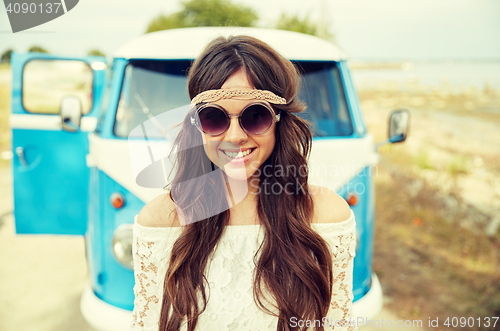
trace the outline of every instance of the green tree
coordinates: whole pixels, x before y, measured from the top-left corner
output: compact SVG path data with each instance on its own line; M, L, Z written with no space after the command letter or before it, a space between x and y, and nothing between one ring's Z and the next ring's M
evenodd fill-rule
M186 0L181 2L182 8L179 12L176 12L169 15L160 15L153 19L149 24L146 33L168 29L188 27L209 26L254 26L258 18L257 13L252 8L241 5L231 3L230 0Z
M12 49L8 49L1 55L0 62L3 63L10 63L11 54L13 51Z
M34 45L36 46L31 46L28 51L29 52L33 52L46 53L50 53L47 50L39 46L38 46Z
M87 54L87 55L94 56L107 56L104 53L97 49L94 49L90 50Z
M315 23L310 19L308 15L301 19L298 15L291 15L284 13L282 13L275 26L276 29L288 30L302 33L307 34L314 35L327 40L334 41L334 35L330 33L328 27L320 22Z

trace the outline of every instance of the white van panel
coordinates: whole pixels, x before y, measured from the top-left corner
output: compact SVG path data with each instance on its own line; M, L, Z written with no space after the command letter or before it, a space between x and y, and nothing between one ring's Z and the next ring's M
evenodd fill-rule
M9 119L9 124L12 129L25 129L48 130L60 131L62 129L61 120L61 116L57 114L52 115L32 113L33 114L10 114ZM89 116L85 116L81 118L81 122L80 127L81 131L87 131L89 132L94 131L97 123L97 118Z
M378 164L378 155L374 149L373 137L369 132L362 138L349 138L345 139L339 138L332 139L324 138L313 140L313 146L309 162L310 172L309 181L313 184L326 187L334 191L338 191L350 180L361 172L365 167ZM370 171L377 170L370 168Z
M87 166L95 166L106 174L145 203L153 199L161 188L145 188L136 184L135 176L131 165L129 153L128 139L102 139L97 134L93 133L89 135L89 154L87 157Z

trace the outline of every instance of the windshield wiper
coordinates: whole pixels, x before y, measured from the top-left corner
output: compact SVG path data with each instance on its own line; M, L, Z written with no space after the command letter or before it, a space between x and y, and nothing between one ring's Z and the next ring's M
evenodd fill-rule
M150 111L148 107L146 105L141 96L136 92L135 91L134 96L135 98L139 104L143 112L149 119L153 124L167 140L172 140L172 138L170 134L165 130L161 124L156 118Z

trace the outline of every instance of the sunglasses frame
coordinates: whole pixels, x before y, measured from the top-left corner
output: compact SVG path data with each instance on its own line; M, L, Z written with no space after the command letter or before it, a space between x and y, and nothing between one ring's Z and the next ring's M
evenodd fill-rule
M219 136L225 133L229 129L231 122L231 117L237 117L240 126L247 134L258 135L266 133L272 126L272 124L280 121L280 114L278 111L277 115L272 108L268 104L258 101L254 101L256 102L251 102L246 105L242 109L238 114L229 114L226 109L219 105L214 103L205 103L198 107L194 115L190 117L191 124L196 126L200 131L210 136ZM264 107L271 113L272 117L272 121L268 128L263 131L258 133L254 133L249 131L244 128L241 122L241 118L245 110L254 105L260 105ZM199 120L199 115L202 110L209 107L214 107L221 110L225 115L227 120L227 124L225 128L221 133L217 134L211 134L207 133L202 129L201 124Z

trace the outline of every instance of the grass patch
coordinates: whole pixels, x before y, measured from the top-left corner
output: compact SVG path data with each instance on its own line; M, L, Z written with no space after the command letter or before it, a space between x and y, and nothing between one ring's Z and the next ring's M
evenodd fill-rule
M421 169L426 169L435 170L435 168L433 165L429 156L429 153L425 150L420 150L417 154L412 156L412 163L416 165Z
M469 173L470 166L469 165L469 160L467 156L465 155L453 155L447 166L447 171L453 176L455 176Z
M417 175L419 170L431 170L442 176L448 176L453 179L461 175L468 175L471 171L472 163L471 156L466 154L448 153L445 162L440 162L432 158L429 149L420 149L414 153L411 152L405 144L391 144L382 147L379 151L380 155L382 155L390 162L400 167L401 170Z

